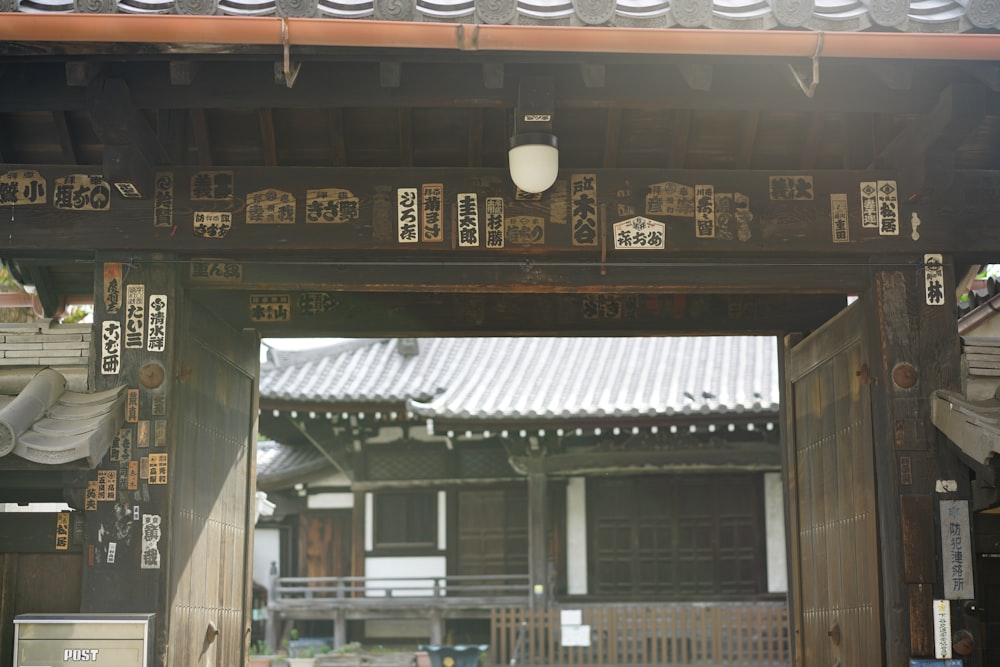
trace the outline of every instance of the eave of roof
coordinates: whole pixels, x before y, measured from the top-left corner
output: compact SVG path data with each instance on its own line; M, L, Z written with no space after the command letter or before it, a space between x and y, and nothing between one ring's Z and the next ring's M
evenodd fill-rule
M121 43L127 34L127 43L164 45L172 53L204 53L206 46L277 47L344 47L386 49L427 49L466 52L608 53L698 55L967 60L993 60L1000 57L1000 45L992 34L960 34L973 29L993 30L1000 24L1000 7L972 2L967 6L947 0L935 0L936 13L901 2L903 13L892 18L876 17L874 21L844 23L845 31L837 32L837 22L823 21L821 5L800 19L783 18L780 5L771 22L774 27L801 28L812 19L822 30L761 30L759 17L741 23L723 2L702 2L696 17L678 16L675 7L667 6L674 14L667 40L661 22L633 20L638 26L462 24L430 20L425 21L242 16L237 20L230 16L150 14L72 14L73 3L39 21L38 12L5 12L0 25L0 41L75 44ZM889 30L912 27L914 32L857 32L880 23L896 23ZM713 26L713 17L724 17L726 29Z

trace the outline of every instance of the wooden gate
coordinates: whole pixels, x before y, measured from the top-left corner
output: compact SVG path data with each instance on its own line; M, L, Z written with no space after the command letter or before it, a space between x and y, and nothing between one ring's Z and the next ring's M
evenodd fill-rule
M863 311L858 304L849 308L817 332L786 352L786 409L790 425L786 432L786 466L793 578L790 601L798 666L813 667L837 664L852 666L883 664L883 646L873 436L871 409L865 369Z

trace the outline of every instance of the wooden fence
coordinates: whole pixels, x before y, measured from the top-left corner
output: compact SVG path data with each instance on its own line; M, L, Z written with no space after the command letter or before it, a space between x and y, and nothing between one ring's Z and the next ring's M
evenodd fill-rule
M581 606L581 624L589 629L562 629L559 609L535 611L518 608L495 608L491 615L491 662L500 665L696 665L709 666L742 665L756 667L790 665L790 654L787 606L783 603L681 603L657 605ZM562 646L567 642L586 643L590 646Z

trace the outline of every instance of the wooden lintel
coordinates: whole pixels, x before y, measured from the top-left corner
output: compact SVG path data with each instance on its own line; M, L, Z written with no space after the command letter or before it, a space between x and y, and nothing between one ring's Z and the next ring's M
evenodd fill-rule
M235 325L257 329L265 336L335 336L340 337L501 335L515 330L522 335L549 335L572 331L576 335L646 335L716 333L767 335L814 329L845 307L846 297L834 295L687 295L647 294L603 295L535 293L478 294L474 297L464 293L351 293L332 290L301 291L283 290L276 285L270 290L231 292L199 292L197 299ZM254 304L258 294L287 299L288 320L264 320ZM404 272L387 269L382 272L390 280L403 281ZM410 271L409 281L426 282L432 277ZM316 303L325 303L323 312L313 312Z
M5 254L12 258L121 248L125 241L132 252L175 252L191 257L236 257L302 264L318 260L329 266L349 266L358 262L412 264L454 262L480 266L500 266L530 282L541 261L572 261L590 271L600 257L600 247L574 245L571 226L550 221L544 225L544 239L492 249L457 246L453 227L445 225L442 242L401 243L397 239L395 189L441 182L445 193L472 192L504 199L504 216L549 217L555 190L545 194L540 201L516 200L507 169L211 168L180 167L156 172L172 175L171 210L156 219L147 201L116 200L109 210L60 210L51 205L21 206L8 226ZM606 256L610 277L632 265L683 271L685 265L703 262L761 262L782 272L787 286L816 283L809 276L817 256L841 265L875 254L919 256L926 252L970 253L1000 241L1000 230L988 223L999 203L988 194L997 187L997 176L980 172L963 173L952 191L931 202L900 202L900 220L909 221L913 213L936 224L922 226L916 239L907 233L886 237L850 218L850 243L832 243L828 193L847 193L851 209L860 207L859 183L874 180L895 180L895 171L850 171L782 172L779 177L802 178L812 199L772 200L768 172L689 170L594 169L598 204L609 203L610 223L618 222L618 204L662 222L665 237L662 249L608 246ZM738 192L746 196L752 218L738 239L735 228L720 227L714 238L698 238L692 217L660 215L646 209L649 186L668 181L689 185L713 184L717 192ZM246 210L239 205L255 192L273 188L291 193L297 202L294 223L255 221L248 225ZM306 192L332 188L347 192L343 222L307 220ZM195 227L193 211L231 212L231 226L227 231ZM82 170L79 166L9 165L5 169L32 168L50 183ZM219 181L222 198L192 198L192 183ZM200 159L209 162L207 127L194 123ZM457 204L453 197L444 197L445 220L453 219ZM686 291L702 289L701 285L688 285Z

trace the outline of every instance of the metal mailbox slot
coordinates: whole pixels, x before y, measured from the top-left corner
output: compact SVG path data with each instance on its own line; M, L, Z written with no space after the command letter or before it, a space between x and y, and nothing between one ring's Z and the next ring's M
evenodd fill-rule
M15 617L14 652L14 667L45 667L94 665L102 667L148 667L151 663L150 655L152 648L153 614L26 614Z

